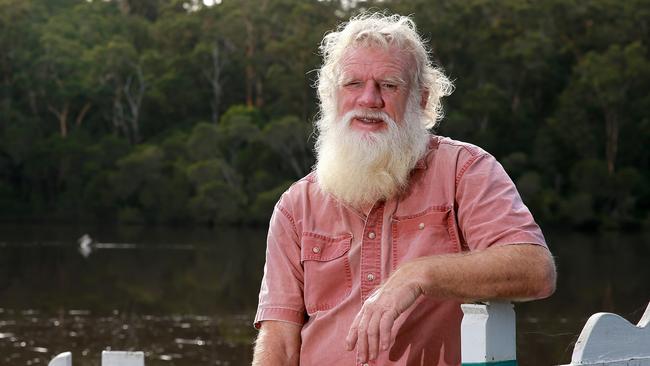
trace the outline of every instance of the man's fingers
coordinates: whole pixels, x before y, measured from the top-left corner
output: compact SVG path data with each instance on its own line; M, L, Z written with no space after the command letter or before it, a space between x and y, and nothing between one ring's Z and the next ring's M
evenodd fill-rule
M349 352L350 351L354 349L357 342L358 336L358 328L359 322L361 318L361 313L362 312L358 313L353 322L346 338L346 348Z
M380 330L380 323L382 316L382 312L374 312L368 324L367 332L368 346L368 354L369 360L374 360L377 356L379 348Z
M368 312L364 306L361 311L362 315L358 327L357 350L357 355L358 359L361 363L365 363L368 359L368 341L367 332L369 321L370 321Z
M389 347L391 342L391 333L392 329L395 319L395 317L393 313L389 311L383 313L379 324L380 340L380 346L382 351L386 351Z

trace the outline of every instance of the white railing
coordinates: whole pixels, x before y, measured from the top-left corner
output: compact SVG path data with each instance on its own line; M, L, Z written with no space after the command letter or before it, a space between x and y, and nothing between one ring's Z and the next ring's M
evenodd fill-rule
M144 366L144 352L114 351L103 351L101 365L104 366ZM70 352L65 352L58 355L49 362L48 366L72 366L72 356Z
M617 315L609 313L596 313L589 318L576 343L570 364L562 366L650 366L650 302L637 326ZM489 302L487 303L465 304L461 305L464 315L461 325L461 357L463 366L516 366L516 323L513 305L507 302ZM101 366L144 366L144 352L103 351ZM49 362L48 366L72 366L72 356L70 352L63 352Z
M650 366L650 309L650 303L636 326L616 314L608 313L598 313L591 316L588 320L580 335L573 351L571 363L563 366L645 366Z
M491 303L462 304L461 308L464 314L461 325L461 357L463 366L475 365L516 366L516 327L515 314L512 303L506 302L489 302Z
M616 314L606 313L598 313L591 316L588 320L580 335L573 351L571 363L563 366L650 366L650 302L641 319L636 326ZM508 303L490 302L491 303L467 304L461 305L464 315L461 327L461 349L462 365L467 366L516 366L515 317L512 304Z

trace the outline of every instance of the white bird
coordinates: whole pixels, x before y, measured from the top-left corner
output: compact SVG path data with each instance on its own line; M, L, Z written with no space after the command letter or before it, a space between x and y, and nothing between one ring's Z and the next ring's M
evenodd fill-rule
M85 257L88 257L91 253L93 250L93 239L87 234L82 235L78 240L79 246L79 253Z

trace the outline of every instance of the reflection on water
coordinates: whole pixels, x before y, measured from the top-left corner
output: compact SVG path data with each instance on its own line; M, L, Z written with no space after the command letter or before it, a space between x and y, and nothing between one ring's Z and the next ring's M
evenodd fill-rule
M550 298L542 301L520 304L516 308L518 319L518 357L522 360L530 360L521 365L553 365L569 363L574 344L588 317L597 312L615 312L634 324L639 321L650 300L650 237L649 233L628 234L613 232L586 234L569 232L559 233L554 232L547 235L547 239L556 258L558 269L558 285L556 293Z
M226 317L181 315L162 315L124 314L116 311L111 314L98 315L88 311L71 311L54 316L37 313L29 314L5 310L1 316L0 327L15 331L0 334L0 364L5 365L46 364L56 354L65 350L73 351L74 365L98 365L101 351L105 349L126 350L141 350L145 351L147 365L239 365L250 363L250 341L254 332L250 326L251 318L247 315L231 315Z
M255 332L251 325L264 261L265 229L213 229L179 230L139 228L0 227L0 365L46 364L56 353L72 350L75 365L97 365L103 348L146 351L146 365L239 365L250 363L252 338ZM85 257L80 254L78 239L85 233L90 233L92 251Z
M72 351L75 365L99 365L101 349L144 350L147 365L250 365L252 340L256 332L251 327L264 260L265 229L233 228L199 229L103 228L44 226L5 226L0 226L0 365L45 365L58 352ZM518 327L518 359L522 365L548 365L568 362L576 338L588 316L599 311L617 312L634 323L638 321L650 297L650 265L650 242L647 236L618 234L588 235L576 233L550 233L548 240L557 258L560 280L556 295L547 300L517 305ZM85 258L79 251L84 233L89 251Z

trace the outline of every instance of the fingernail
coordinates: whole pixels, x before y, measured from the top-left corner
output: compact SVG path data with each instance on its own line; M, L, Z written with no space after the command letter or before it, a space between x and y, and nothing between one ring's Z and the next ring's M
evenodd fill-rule
M387 350L388 348L388 344L383 344L382 347L383 350Z

